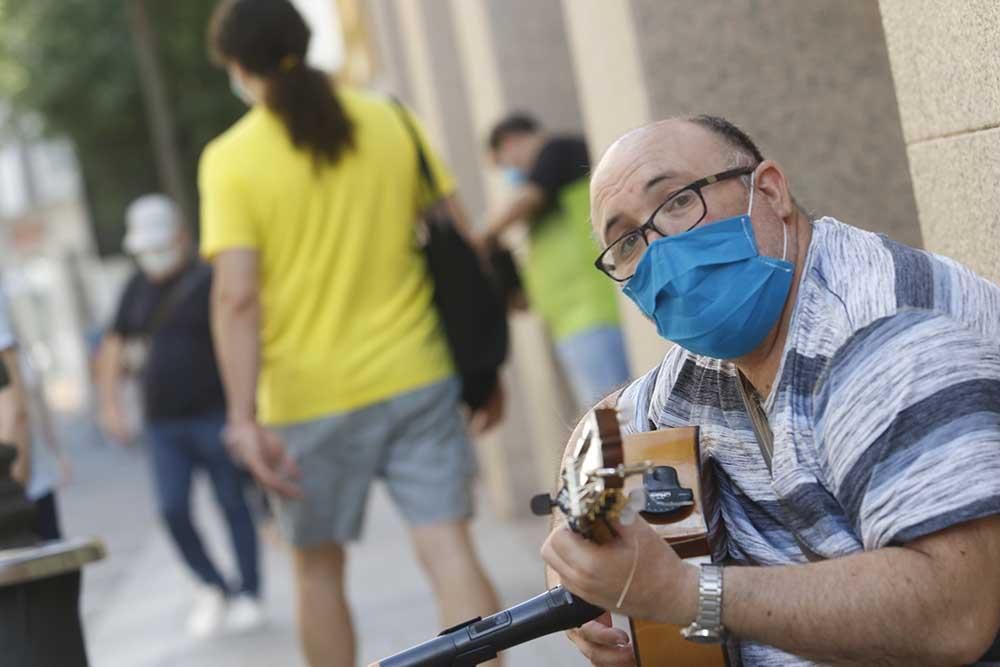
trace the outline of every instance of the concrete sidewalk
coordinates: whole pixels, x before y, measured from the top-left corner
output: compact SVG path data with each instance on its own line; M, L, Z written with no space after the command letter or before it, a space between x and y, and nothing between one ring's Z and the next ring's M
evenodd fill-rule
M96 667L266 667L303 666L295 636L292 583L287 554L282 547L264 542L263 572L269 623L262 631L239 636L223 636L200 642L191 641L182 630L193 586L153 513L144 465L131 456L116 469L126 478L96 487L88 484L91 510L82 516L79 504L66 514L67 534L80 534L73 522L108 530L110 560L86 571L83 602L91 663ZM430 592L410 551L403 525L381 489L372 496L365 538L350 550L349 589L358 632L360 664L365 664L433 636L439 631ZM544 589L538 547L545 531L545 520L500 522L484 511L475 526L477 542L489 573L498 586L504 606L530 598ZM506 665L520 667L587 664L563 636L557 635L509 651ZM215 510L206 481L199 479L194 499L196 514L212 552L226 572L235 572L220 514ZM94 496L113 496L97 502ZM100 518L91 514L99 506ZM81 495L71 490L65 496Z

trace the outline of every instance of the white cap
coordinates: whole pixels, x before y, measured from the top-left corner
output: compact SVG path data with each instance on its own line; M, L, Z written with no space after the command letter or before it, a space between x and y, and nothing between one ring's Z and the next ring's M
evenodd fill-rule
M173 201L163 194L149 194L136 199L126 210L126 233L123 244L125 251L131 254L163 248L172 242L182 227L179 212Z

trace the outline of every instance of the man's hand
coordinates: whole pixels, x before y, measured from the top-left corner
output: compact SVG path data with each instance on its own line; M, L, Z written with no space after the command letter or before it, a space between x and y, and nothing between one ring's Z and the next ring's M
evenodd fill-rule
M234 459L242 463L253 475L262 486L287 498L300 498L302 494L297 482L301 476L299 468L288 452L286 444L278 435L254 422L245 422L228 426L223 435L224 441Z
M470 419L470 427L472 434L476 436L484 434L498 424L502 418L504 413L505 399L505 393L502 380L498 380L495 390L488 401L481 407L476 410L471 412Z
M634 667L636 663L633 650L627 633L622 630L613 628L610 614L606 613L597 619L589 622L577 629L568 630L567 634L570 639L579 649L584 656L596 667Z
M476 233L470 237L470 244L476 252L483 263L487 263L490 254L497 244L497 239L495 235L488 230Z
M10 473L13 480L22 487L26 486L30 478L31 470L31 464L30 455L24 450L19 449L16 457L11 466Z
M133 428L131 427L122 410L113 407L109 407L101 411L100 422L101 428L108 438L122 445L129 445L134 442L136 434Z
M558 528L551 533L542 548L542 558L557 573L562 584L571 591L594 605L646 620L681 625L689 624L696 614L698 568L681 560L672 549L645 521L638 519L629 526L614 525L619 536L610 543L600 545L592 543L573 533L567 528ZM619 608L618 601L627 586L628 590ZM630 583L629 576L634 567L634 574Z

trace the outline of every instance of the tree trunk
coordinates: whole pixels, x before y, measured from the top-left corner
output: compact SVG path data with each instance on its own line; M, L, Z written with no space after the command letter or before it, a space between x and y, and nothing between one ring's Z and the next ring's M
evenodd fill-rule
M139 73L139 78L154 146L154 150L161 187L177 203L186 224L194 220L176 141L175 123L157 55L156 35L150 22L145 0L124 0Z

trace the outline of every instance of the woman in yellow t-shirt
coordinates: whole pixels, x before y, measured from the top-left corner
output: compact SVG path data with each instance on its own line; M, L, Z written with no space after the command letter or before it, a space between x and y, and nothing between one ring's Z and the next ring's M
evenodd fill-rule
M343 584L344 544L359 535L368 487L376 477L383 478L404 517L447 624L495 610L497 600L472 548L467 529L475 464L458 398L460 390L432 302L432 286L414 237L414 226L423 205L416 149L397 108L386 98L338 86L304 62L310 34L301 16L288 0L224 0L217 8L209 34L215 60L228 71L233 89L252 109L204 150L200 168L202 253L214 263L213 329L228 401L227 440L262 484L275 492L278 521L294 548L304 651L312 664L354 664L354 650ZM448 206L461 219L452 177L418 131ZM499 416L495 402L479 421L488 425Z

